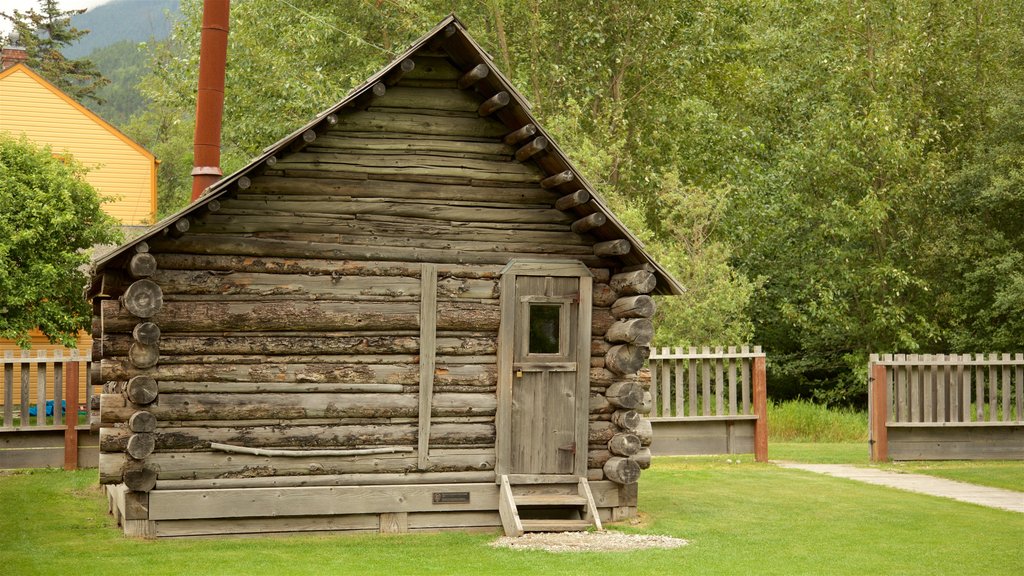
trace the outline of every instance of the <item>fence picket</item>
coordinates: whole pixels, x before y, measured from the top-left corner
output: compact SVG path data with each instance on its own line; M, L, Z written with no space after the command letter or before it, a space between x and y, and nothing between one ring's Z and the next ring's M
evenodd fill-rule
M975 421L984 421L985 375L985 371L983 365L977 365L974 370L975 384ZM976 359L980 361L984 361L985 354L977 354Z
M661 376L662 412L662 416L671 416L671 386L669 368L669 360L663 359L661 363ZM669 348L665 347L661 348L663 356L669 356Z
M61 362L64 353L60 350L56 350L53 370L54 378L54 406L53 425L61 425L63 417L63 363ZM75 418L77 421L77 412Z
M1006 422L1010 420L1011 376L1009 364L1002 367L1002 380L1001 384L1002 388L1002 421ZM1002 356L1004 360L1009 360L1011 355L1004 353Z
M19 367L21 378L20 426L27 427L29 422L30 376L29 363L24 361L28 359L28 351L22 351L21 355L23 362Z
M751 392L750 363L748 359L741 362L741 384L742 406L742 414L747 415L751 414ZM749 347L745 345L741 347L741 353L745 355L749 353Z
M697 363L695 359L691 358L688 362L688 415L692 417L697 415L698 396L697 385ZM696 348L690 347L688 353L692 356L697 353Z
M996 421L998 406L998 378L995 366L989 366L988 373L988 389L989 411L989 421L993 422ZM989 358L994 361L998 358L996 354L990 354Z
M677 358L673 359L674 385L673 389L675 396L675 414L678 418L684 415L684 401L685 397L683 372L684 368L684 363ZM674 352L677 357L681 357L683 355L681 347L675 347Z
M715 415L718 416L725 414L724 403L724 394L725 384L723 359L719 357L715 361ZM715 347L715 354L723 354L722 347Z
M5 351L4 376L4 387L3 396L4 404L3 427L13 427L13 392L14 372L13 355L11 351Z
M728 367L728 402L730 415L736 415L737 411L737 374L736 365L737 359L730 358L726 360ZM729 346L727 354L734 355L736 351L735 346Z
M660 364L661 360L659 359L652 358L649 360L650 364L650 369L651 383L650 388L652 412L652 417L659 417L663 415L660 407L658 390L659 386L657 375L659 371L655 368Z
M1018 365L1016 368L1016 421L1024 421L1024 366ZM1019 353L1015 355L1015 360L1019 361L1022 364L1024 364L1024 355Z
M970 366L960 365L961 383L961 422L971 422L971 399L972 377L973 372ZM969 361L969 355L959 355L961 362Z
M711 363L708 358L704 358L701 363L702 395L701 401L702 405L701 416L710 416L711 406L710 402L711 398ZM707 346L702 349L702 354L710 356L710 350Z

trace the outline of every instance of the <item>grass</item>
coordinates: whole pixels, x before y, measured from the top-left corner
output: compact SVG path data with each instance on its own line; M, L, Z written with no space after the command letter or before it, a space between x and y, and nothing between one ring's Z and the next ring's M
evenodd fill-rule
M640 488L641 524L616 528L628 532L666 534L687 539L691 545L679 549L620 553L558 554L497 549L487 546L498 534L451 534L311 536L143 541L126 539L113 527L92 470L69 473L47 470L0 475L0 564L6 574L73 573L77 575L122 573L169 574L315 574L338 573L381 574L605 574L625 571L638 574L944 574L948 573L1005 574L1024 573L1024 558L1020 554L1020 536L1024 531L1024 515L1001 511L750 462L729 465L722 456L693 458L658 458L642 478ZM964 542L984 542L984 546L965 546Z
M773 402L768 406L769 442L806 442L823 443L868 442L868 418L866 412L843 409L832 409L803 400L797 400L780 403Z
M900 472L925 474L969 483L1024 492L1024 462L1018 461L940 461L936 462L916 461L891 463L883 467Z

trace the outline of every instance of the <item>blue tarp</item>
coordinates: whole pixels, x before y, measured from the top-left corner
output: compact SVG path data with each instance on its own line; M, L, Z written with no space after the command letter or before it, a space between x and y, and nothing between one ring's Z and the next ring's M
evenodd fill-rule
M46 409L45 407L46 416L53 416L54 412L54 400L50 400L46 402ZM38 409L36 404L29 407L29 416L37 416ZM62 414L66 414L66 401L62 401L61 406L62 410Z

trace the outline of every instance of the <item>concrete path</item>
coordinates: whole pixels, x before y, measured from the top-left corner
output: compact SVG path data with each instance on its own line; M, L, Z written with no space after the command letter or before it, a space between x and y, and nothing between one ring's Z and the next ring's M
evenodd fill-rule
M1024 513L1024 493L1008 490L970 484L921 474L901 473L873 468L866 468L840 464L808 464L778 461L772 461L777 465L784 468L798 469L878 485L966 502L1020 513Z

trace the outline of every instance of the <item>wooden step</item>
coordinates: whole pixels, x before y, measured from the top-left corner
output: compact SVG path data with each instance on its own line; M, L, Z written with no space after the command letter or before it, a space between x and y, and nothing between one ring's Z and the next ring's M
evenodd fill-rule
M566 494L530 494L528 495L515 495L514 499L517 506L531 506L574 507L583 506L587 504L586 498L580 495Z
M585 531L594 526L592 522L585 520L557 519L521 519L523 532L574 532Z

